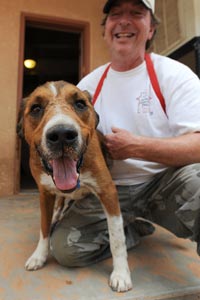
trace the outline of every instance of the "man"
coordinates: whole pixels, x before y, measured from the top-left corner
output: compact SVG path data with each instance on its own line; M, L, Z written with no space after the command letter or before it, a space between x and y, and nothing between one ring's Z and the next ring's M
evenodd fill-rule
M151 53L150 57L145 55L146 49L154 36L157 24L156 18L154 14L155 6L154 0L108 0L105 5L103 11L106 15L104 22L104 39L110 51L111 63L99 67L83 79L78 85L80 89L89 91L95 99L95 108L100 116L100 123L98 129L106 136L106 145L113 161L110 171L118 191L123 216L128 249L137 244L140 236L152 233L153 227L150 223L141 221L137 217L145 218L166 228L179 237L190 238L197 242L197 250L200 255L199 243L200 239L199 233L200 215L200 83L196 75L187 67L168 58ZM64 266L82 266L102 260L110 255L106 219L99 201L91 195L77 203L73 203L67 211L64 217L53 232L51 239L51 247L53 255ZM103 85L98 84L103 75ZM155 77L158 81L155 85Z

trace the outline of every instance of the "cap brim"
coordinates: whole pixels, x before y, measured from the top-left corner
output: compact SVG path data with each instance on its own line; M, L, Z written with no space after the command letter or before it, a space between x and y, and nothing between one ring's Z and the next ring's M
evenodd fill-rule
M111 11L110 10L114 4L117 0L108 0L105 5L103 9L103 13L106 14L107 14ZM150 4L148 0L141 0L146 7L151 10L152 10L153 14L154 12L154 7L152 7L151 2Z

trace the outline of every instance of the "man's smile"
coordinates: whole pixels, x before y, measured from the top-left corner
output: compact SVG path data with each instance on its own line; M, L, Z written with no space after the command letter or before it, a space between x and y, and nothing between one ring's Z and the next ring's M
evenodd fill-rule
M124 38L131 38L136 34L129 32L122 32L118 33L114 34L114 35L117 39Z

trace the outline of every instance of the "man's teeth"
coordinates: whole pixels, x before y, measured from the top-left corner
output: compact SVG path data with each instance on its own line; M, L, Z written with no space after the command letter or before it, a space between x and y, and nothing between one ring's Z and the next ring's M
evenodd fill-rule
M114 35L118 38L126 37L127 38L133 37L135 35L132 33L118 33Z

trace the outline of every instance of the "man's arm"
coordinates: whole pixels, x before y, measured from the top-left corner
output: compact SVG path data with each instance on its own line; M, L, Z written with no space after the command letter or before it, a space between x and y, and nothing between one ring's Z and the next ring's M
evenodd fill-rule
M112 128L113 133L106 135L106 145L110 154L112 158L117 160L121 160L129 158L135 158L149 161L156 162L170 166L182 166L194 163L200 162L200 132L190 133L176 137L166 138L156 138L136 136L125 130L117 128Z

